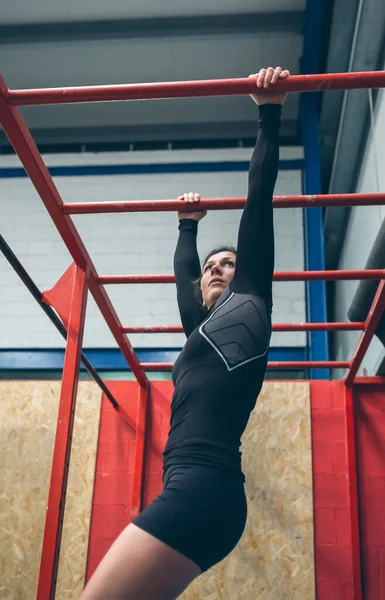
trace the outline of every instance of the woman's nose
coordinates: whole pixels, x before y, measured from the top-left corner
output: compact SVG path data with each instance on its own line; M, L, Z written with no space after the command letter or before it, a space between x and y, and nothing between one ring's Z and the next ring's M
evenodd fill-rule
M220 273L222 272L221 267L220 265L213 265L211 269L212 273Z

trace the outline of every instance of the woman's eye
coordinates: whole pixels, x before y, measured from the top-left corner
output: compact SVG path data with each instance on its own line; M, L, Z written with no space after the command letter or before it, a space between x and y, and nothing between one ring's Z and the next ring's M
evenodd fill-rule
M232 261L228 261L227 260L226 265L230 265L230 266L234 267L234 262Z

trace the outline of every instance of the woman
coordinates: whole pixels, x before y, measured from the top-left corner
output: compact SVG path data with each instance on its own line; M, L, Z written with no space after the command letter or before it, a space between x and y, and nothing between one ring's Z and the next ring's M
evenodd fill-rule
M204 262L201 272L196 246L197 226L206 213L199 209L199 194L186 194L180 199L192 204L190 212L179 212L180 232L174 260L178 302L183 327L188 339L173 368L174 393L171 408L171 427L164 455L163 492L119 536L102 561L82 595L82 600L172 600L178 597L192 580L228 555L240 539L246 523L246 502L241 464L240 439L263 383L271 331L272 285L274 248L272 197L278 169L280 111L286 95L255 95L251 96L259 106L258 137L250 166L248 198L240 223L237 249L226 247L212 251ZM257 87L268 87L290 75L288 71L270 68L258 72ZM200 289L201 299L197 298L196 285Z

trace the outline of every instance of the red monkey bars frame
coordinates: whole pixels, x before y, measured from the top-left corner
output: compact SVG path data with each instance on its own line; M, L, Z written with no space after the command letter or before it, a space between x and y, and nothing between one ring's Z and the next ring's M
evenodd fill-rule
M89 288L140 386L132 509L136 515L141 510L147 408L149 385L145 370L162 370L172 368L172 364L140 363L125 333L141 332L181 332L180 326L142 327L123 327L104 288L106 284L174 282L172 275L122 276L100 277L69 215L90 213L168 211L183 210L176 201L80 203L64 204L32 137L16 106L109 101L249 94L256 91L256 77L241 79L143 84L28 90L10 90L0 76L0 122L74 260L74 264L57 285L62 285L65 277L67 293L66 307L60 306L54 290L45 294L45 299L57 309L68 332L54 454L54 468L52 472L37 595L38 600L54 599L68 473L73 423L87 295ZM288 281L360 279L377 279L381 281L367 319L364 323L330 323L274 324L273 331L362 330L353 358L349 361L269 362L268 369L349 368L345 381L348 403L349 436L353 436L351 386L385 308L385 270L371 271L329 271L276 273L274 279L278 281ZM385 87L385 72L380 72L352 73L293 76L277 83L274 89L258 89L258 93L299 92ZM385 203L385 194L347 194L323 196L283 196L274 198L274 208L300 207L378 205ZM211 210L242 208L246 198L202 199L201 208ZM360 574L357 543L352 544L355 563L355 600L360 598L359 586ZM352 539L358 540L358 522L352 512ZM349 467L352 482L354 486L355 457L352 451ZM127 422L131 424L124 410L119 406L118 411ZM352 498L356 498L356 488L353 487Z

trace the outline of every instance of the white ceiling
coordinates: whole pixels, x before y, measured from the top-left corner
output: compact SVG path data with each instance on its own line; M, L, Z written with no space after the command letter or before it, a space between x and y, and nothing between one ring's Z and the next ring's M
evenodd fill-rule
M6 45L1 50L3 75L10 88L70 86L77 85L114 84L137 82L164 81L213 78L242 77L254 73L264 66L279 64L297 71L302 47L302 36L281 35L278 45L274 35L209 36L189 38L115 40L99 42L88 41L64 44L56 43L21 45Z
M93 0L67 0L63 1L47 0L0 0L1 25L17 24L78 21L91 21L95 20L151 18L166 17L211 15L247 13L304 10L306 4L305 0L236 0L183 0Z
M6 29L5 25L29 24L33 27L61 21L123 19L149 18L166 17L184 17L187 24L189 15L197 16L250 13L258 23L258 14L264 14L264 25L259 32L231 30L232 16L226 22L227 31L216 30L215 16L208 31L199 34L199 26L181 37L176 25L172 35L165 37L162 26L150 28L146 37L130 36L130 28L123 34L112 39L71 39L71 36L40 41L39 35L12 43L0 43L0 71L10 89L116 84L128 83L245 77L263 67L280 65L295 74L299 72L303 41L301 33L288 31L269 32L267 15L274 12L276 26L285 28L285 11L302 11L306 0L228 0L145 0L137 1L110 0L51 2L44 0L0 0L1 27ZM211 127L214 133L206 136L224 138L231 129L230 137L243 137L255 121L255 105L246 97L213 98L141 102L109 103L65 106L27 107L21 110L29 128L46 136L52 130L60 141L60 130L68 142L81 143L86 130L85 138L110 142L114 139L112 129L107 136L100 129L116 128L117 140L133 141L130 137L135 129L135 141L151 138L151 128L154 128L154 140L161 138L155 132L156 126L167 142L167 125L179 129L173 139L186 137L203 139ZM284 111L284 121L293 133L298 115L298 95L289 95ZM219 131L221 124L225 130Z

